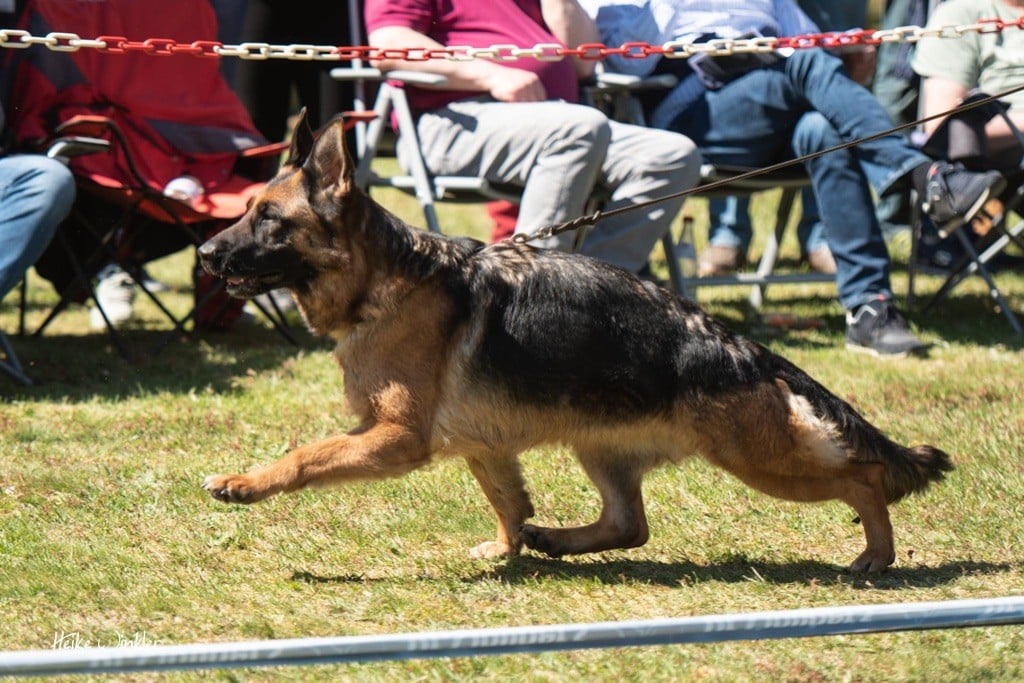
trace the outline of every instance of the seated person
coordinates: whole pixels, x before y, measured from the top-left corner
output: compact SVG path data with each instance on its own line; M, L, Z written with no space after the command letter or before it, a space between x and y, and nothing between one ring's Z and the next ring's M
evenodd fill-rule
M472 175L523 188L515 232L522 235L582 215L586 202L597 186L610 194L606 210L663 196L694 186L699 180L701 158L694 144L682 135L612 121L596 109L577 104L578 79L593 74L594 60L564 59L550 62L526 57L515 62L381 59L380 68L434 71L449 78L445 90L408 88L427 167L435 174ZM597 39L596 26L574 0L369 0L364 4L370 44L380 48L423 47L552 44L575 45ZM654 244L668 229L684 201L680 198L601 220L584 241L581 252L637 273L644 268ZM562 233L540 245L569 249L575 235Z
M197 236L223 228L243 212L247 193L255 192L264 172L243 173L238 161L241 152L266 144L221 71L229 60L193 59L160 59L134 51L112 57L96 50L55 51L32 45L7 58L4 84L9 90L8 124L16 140L26 147L40 144L53 134L55 127L79 115L105 116L121 129L131 160L114 137L100 131L115 142L114 152L76 156L69 164L76 177L99 191L79 192L68 236L72 253L89 268L88 276L100 275L95 292L108 320L95 309L91 318L96 327L126 323L134 317L135 281L125 271L89 257L102 243L83 225L114 226L128 207L130 217L111 243L119 252L115 260L141 274L143 264L192 245L194 236L173 228L173 217L149 199L137 204L131 189L140 183L157 193L176 179L194 177L202 187L194 201L197 217L188 217ZM37 0L27 5L18 22L19 27L57 26L84 36L104 35L114 25L135 36L159 36L182 43L220 37L222 3L215 0L188 0L168 7L122 0L81 3ZM197 328L229 328L240 315L243 302L229 299L212 277L197 268L194 276ZM76 275L65 249L51 247L35 266L37 271L63 293L77 300L85 293L68 289Z
M870 92L849 77L840 59L821 49L799 49L788 55L773 53L739 54L726 58L661 59L661 64L679 73L680 83L653 109L652 125L684 133L696 142L710 163L763 167L789 157L802 156L879 134L893 127L890 118ZM895 305L890 282L890 261L876 216L871 188L880 195L895 183L912 182L928 200L928 213L937 224L949 228L970 220L988 198L1005 184L998 173L972 173L945 162L935 162L895 132L805 161L837 270L836 277L840 302L847 312L847 348L889 356L923 353L927 347L912 332ZM603 42L614 45L637 40L659 45L672 40L699 42L713 37L734 38L755 35L795 35L806 19L793 0L722 0L711 5L697 0L650 0L641 6L614 0L585 0L601 29ZM656 68L650 61L610 57L610 67L629 72Z
M921 76L921 117L926 118L957 108L970 91L980 90L992 96L1024 85L1024 72L1016 55L1024 54L1024 35L1018 30L1007 30L997 33L968 33L955 39L927 37L918 41L912 62L915 72ZM935 156L962 162L969 168L979 169L994 168L1006 174L1019 171L1022 147L1002 116L992 116L989 107L966 111L952 118L938 118L924 122L924 131L929 137L924 149ZM948 0L935 8L927 26L931 28L949 25L972 25L982 19L997 18L1007 22L1017 22L1024 13L1024 0L994 0L978 1ZM955 236L942 236L925 224L922 228L918 265L946 270L964 256L964 246ZM1024 126L1024 92L1008 93L1000 100L1016 127ZM1021 267L1021 258L1000 253L989 265L998 267Z
M1024 85L1024 71L1019 56L1024 53L1024 33L1013 28L997 33L968 33L955 39L923 38L918 42L912 62L913 69L922 77L921 94L922 119L956 108L970 91L977 89L993 96ZM935 8L928 24L929 28L950 25L971 25L982 19L997 18L1010 23L1019 21L1024 14L1024 0L948 0ZM983 134L975 149L959 151L956 156L971 157L999 169L1012 169L1019 165L1022 151L1020 144L1002 116L996 116L984 122ZM1024 127L1024 90L1007 94L999 100L1006 105L1008 115L1018 129ZM924 122L924 133L933 134L946 119L939 118Z
M8 155L0 148L0 301L23 278L26 271L42 254L50 242L59 224L69 214L75 195L74 180L69 170L59 161L35 154ZM0 132L4 129L5 120L2 103L0 103Z
M743 264L753 235L749 196L709 198L708 207L711 223L707 248L701 254L698 263L698 276L716 276L731 273ZM800 197L802 210L796 233L802 260L814 271L825 274L835 274L836 268L820 219L812 187L804 187ZM800 33L818 33L822 31L843 31L863 27L866 22L866 3L846 0L798 0L800 8L809 16L809 23L800 29ZM844 64L853 79L860 83L868 82L874 69L874 48L870 46L858 46L854 48L841 48Z

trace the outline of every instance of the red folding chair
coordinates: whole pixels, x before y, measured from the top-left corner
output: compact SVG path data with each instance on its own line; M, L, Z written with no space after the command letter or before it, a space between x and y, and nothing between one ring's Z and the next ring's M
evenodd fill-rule
M68 161L80 188L75 210L36 269L56 285L62 299L37 331L37 335L71 302L95 295L91 280L108 262L120 265L175 326L154 352L193 321L197 327L229 327L241 312L242 302L229 299L217 282L195 269L196 305L185 317L174 316L137 274L142 263L189 246L196 246L243 215L249 199L271 175L282 145L267 145L223 75L221 60L186 56L161 57L117 48L124 40L169 39L182 43L218 39L218 13L209 0L184 0L168 5L111 0L101 3L70 3L59 0L29 0L19 25L33 33L66 32L88 37L103 36L112 50L53 51L41 45L14 52L8 65L10 124L19 143L45 147L56 137L83 136L109 141L108 152L74 157ZM190 202L165 195L165 186L180 176L197 179L204 193ZM295 341L281 315L258 305L281 332ZM119 349L125 350L111 324L107 325Z

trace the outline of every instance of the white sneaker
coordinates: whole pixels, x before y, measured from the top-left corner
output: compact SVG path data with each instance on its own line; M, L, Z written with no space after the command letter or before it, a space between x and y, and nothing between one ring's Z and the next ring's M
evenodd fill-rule
M116 327L121 325L131 320L134 314L133 304L136 294L136 286L130 275L117 266L112 264L105 267L98 275L98 282L95 290L97 299L110 323ZM97 307L93 306L90 311L90 326L96 330L103 329L106 325L103 316Z

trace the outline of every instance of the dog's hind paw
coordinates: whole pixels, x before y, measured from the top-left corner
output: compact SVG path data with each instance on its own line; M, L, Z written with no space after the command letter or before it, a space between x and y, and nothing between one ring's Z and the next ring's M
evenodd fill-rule
M247 504L256 502L263 499L265 495L257 491L247 475L211 475L205 479L203 487L212 497L223 502Z
M542 552L553 558L561 557L564 553L560 546L558 547L548 533L551 530L532 525L526 524L520 527L519 531L524 544L528 548Z
M850 566L851 573L873 573L882 571L886 569L895 562L895 553L890 551L886 553L880 553L869 550L865 550Z
M511 545L494 541L487 541L476 546L470 550L470 556L477 559L495 559L515 556L519 554L519 549Z

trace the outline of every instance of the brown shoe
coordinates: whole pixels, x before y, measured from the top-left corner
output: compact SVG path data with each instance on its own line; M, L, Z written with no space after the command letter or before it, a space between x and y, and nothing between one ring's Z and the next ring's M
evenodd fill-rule
M698 277L710 277L726 275L734 273L741 266L741 257L738 248L725 246L709 245L700 255L697 266Z
M826 245L806 254L806 260L811 269L819 273L826 274L836 274L836 264L833 256L828 246Z

